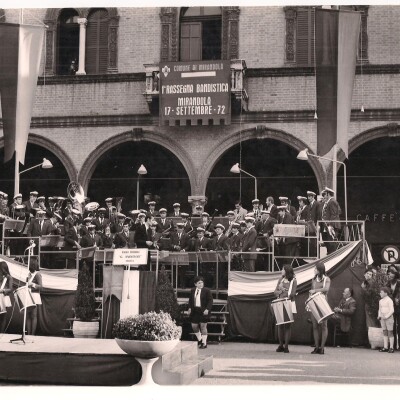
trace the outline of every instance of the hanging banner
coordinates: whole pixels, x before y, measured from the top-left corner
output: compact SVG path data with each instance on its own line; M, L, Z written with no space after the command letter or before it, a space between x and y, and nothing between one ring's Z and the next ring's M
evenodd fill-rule
M183 125L225 125L230 124L231 117L230 112L230 61L200 61L160 63L160 125Z
M356 64L356 59L360 25L360 13L358 12L323 9L316 9L315 16L315 46L316 68L317 108L318 119L317 124L317 154L324 157L336 143L348 157L348 132L350 120L352 95Z
M39 71L44 33L44 28L40 26L0 23L0 88L4 142L4 162L11 160L15 151L17 161L24 164L26 148L30 127L32 110L34 101Z

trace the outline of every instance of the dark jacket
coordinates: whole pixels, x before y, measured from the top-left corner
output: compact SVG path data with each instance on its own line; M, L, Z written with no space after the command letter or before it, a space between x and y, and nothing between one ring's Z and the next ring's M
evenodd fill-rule
M228 237L223 234L222 234L219 239L216 235L212 240L211 249L215 251L227 251L229 248L229 241Z
M171 235L171 241L170 243L172 252L173 251L179 251L183 250L185 251L189 251L190 243L190 239L189 235L184 232L182 232L181 237L180 239L179 236L177 232L173 232Z
M201 290L200 297L201 311L203 312L207 309L210 314L213 304L213 299L212 295L211 290L205 287L204 286ZM195 292L197 288L195 287L191 289L191 290L189 298L189 307L191 311L192 315L195 307Z
M114 240L115 248L135 248L136 246L135 241L136 243L136 233L129 231L127 236L124 232L120 232L116 234L115 235Z
M338 307L342 310L341 312L337 313L340 319L340 328L342 332L348 332L352 329L351 328L352 317L356 310L356 303L355 298L351 297L347 299L347 301L343 298L340 302Z

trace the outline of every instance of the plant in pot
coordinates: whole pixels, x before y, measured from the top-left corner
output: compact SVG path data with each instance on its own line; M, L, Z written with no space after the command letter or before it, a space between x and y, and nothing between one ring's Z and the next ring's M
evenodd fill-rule
M179 325L181 321L181 314L176 295L172 285L170 282L164 267L163 266L159 274L158 283L156 289L155 300L156 302L155 307L155 311L158 312L163 311L169 313L172 319L176 321Z
M95 296L92 279L89 274L89 270L85 262L78 276L78 285L75 298L75 319L73 323L73 333L75 338L96 338L99 331L99 321L95 320L96 312L96 305Z
M154 363L161 356L173 350L179 342L181 330L172 319L169 314L161 311L160 313L151 312L121 319L114 325L113 334L117 343L122 350L136 358L141 365L142 369L142 377L138 385L144 385L155 384L152 378L151 370Z
M381 327L380 329L380 324L377 318L378 317L380 294L380 288L386 285L388 281L388 277L385 271L378 270L375 276L371 279L366 287L363 287L363 296L366 308L366 312L368 313L373 325L368 327L368 337L372 350L383 346L383 335Z

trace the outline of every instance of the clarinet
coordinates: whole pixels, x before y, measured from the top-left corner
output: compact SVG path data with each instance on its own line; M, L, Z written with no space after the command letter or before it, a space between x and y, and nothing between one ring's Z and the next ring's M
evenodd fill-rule
M219 210L215 209L210 219L210 220L207 225L205 229L206 235L208 231L208 230L210 227L216 214L218 211Z

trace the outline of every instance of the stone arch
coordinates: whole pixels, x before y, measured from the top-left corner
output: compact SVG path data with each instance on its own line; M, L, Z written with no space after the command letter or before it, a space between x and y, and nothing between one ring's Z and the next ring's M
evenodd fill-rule
M91 152L85 161L79 173L79 182L87 193L89 182L102 155L116 146L123 143L131 141L135 141L139 142L144 141L148 141L156 143L164 147L177 157L182 164L188 175L192 192L195 185L195 168L190 157L184 149L176 142L171 141L171 139L159 133L150 131L144 131L140 128L138 129L134 129L124 132L104 141Z
M55 63L57 27L57 21L63 8L51 8L46 11L44 22L47 26L46 33L46 61L45 70L47 75L55 75ZM109 52L108 57L108 73L114 73L118 72L117 65L118 37L119 17L117 8L113 7L97 7L107 9L109 21L108 32L108 48ZM91 9L92 8L76 8L70 7L78 13L79 18L87 18Z
M52 141L42 136L35 134L30 133L28 139L28 143L34 144L42 147L52 152L61 162L65 168L67 172L68 176L71 181L76 180L77 175L77 171L75 166L73 162L66 152L58 145ZM0 147L4 147L4 136L0 140Z
M264 126L257 126L257 127L235 132L214 148L204 163L206 167L201 172L197 179L196 186L198 188L199 194L205 194L208 179L215 165L220 158L228 149L242 141L253 139L272 139L282 142L299 151L308 147L305 143L288 133L280 130L270 129ZM308 161L317 179L318 185L320 190L324 187L326 178L325 172L320 162L315 158L310 157Z

